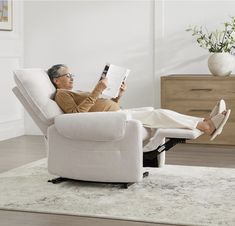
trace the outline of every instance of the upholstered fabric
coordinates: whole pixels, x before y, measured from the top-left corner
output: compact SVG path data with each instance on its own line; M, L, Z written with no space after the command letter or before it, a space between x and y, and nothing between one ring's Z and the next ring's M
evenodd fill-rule
M18 87L14 87L12 90L19 100L29 114L32 118L33 120L39 128L45 137L46 135L47 137L47 133L48 125L41 120L38 116L38 114L36 114L31 106L27 101L23 94L21 92Z
M48 134L48 145L49 149L48 162L48 169L50 173L63 177L68 178L83 180L107 182L136 182L142 180L143 169L142 164L143 159L142 144L142 126L140 122L135 120L128 120L126 123L125 135L122 139L113 141L107 141L103 142L99 141L89 141L70 139L63 136L58 132L54 125L49 127Z
M127 119L128 117L126 113L122 112L91 112L87 113L80 113L68 114L60 115L55 118L55 126L59 133L63 136L71 139L89 141L110 141L119 140L124 137L126 128Z
M150 137L149 130L142 127L141 123L136 120L132 120L127 113L121 112L108 112L69 114L64 114L52 99L55 89L51 83L45 71L41 69L22 69L14 72L14 78L17 86L13 90L16 95L47 138L48 146L48 169L52 174L73 179L110 182L135 182L141 180L143 171L142 163L143 159L143 139L147 139ZM164 164L164 153L159 160Z
M51 83L47 74L44 70L35 68L30 69L22 69L14 71L14 78L16 83L22 94L26 99L33 109L33 110L38 116L45 124L49 125L53 124L54 117L63 113L56 103L51 99L53 96L56 90L52 83Z
M73 179L84 180L110 182L136 182L142 180L143 168L143 140L150 138L151 129L145 129L140 122L131 118L127 111L111 112L101 112L70 114L64 114L52 98L56 90L50 81L48 75L43 69L22 69L14 72L14 78L17 85L13 90L16 95L47 138L48 144L48 168L49 172L56 175ZM173 137L194 139L201 135L201 132L197 130L169 129L158 129L151 140L150 144L159 146L163 143L166 137ZM165 151L158 155L158 165L163 167L165 160ZM136 111L141 110L151 110L154 108L150 107L144 108L131 109Z
M188 129L157 129L150 139L147 145L144 146L143 151L143 152L147 152L151 151L155 149L164 142L165 138L176 138L191 139L195 139L204 133L197 129L192 130Z
M191 139L195 139L202 135L204 133L197 129L192 130L188 129L177 129L171 128L173 129L159 129L159 135L160 133L162 137L175 138L180 138Z

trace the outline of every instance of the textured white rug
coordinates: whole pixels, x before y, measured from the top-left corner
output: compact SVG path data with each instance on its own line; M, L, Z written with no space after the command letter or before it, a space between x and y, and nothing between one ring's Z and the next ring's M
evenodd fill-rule
M44 159L1 174L0 175L0 209L9 209L39 212L59 213L86 216L101 217L117 219L124 219L140 221L177 224L186 225L209 225L214 226L218 225L235 226L235 169L196 167L167 165L162 168L154 169L148 169L150 176L144 179L141 183L135 184L127 189L122 189L120 186L116 185L70 181L55 185L46 181L54 177L47 173L46 164L46 160Z

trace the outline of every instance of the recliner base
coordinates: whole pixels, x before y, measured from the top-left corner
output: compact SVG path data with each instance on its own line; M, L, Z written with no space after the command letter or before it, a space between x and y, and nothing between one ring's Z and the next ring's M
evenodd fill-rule
M161 145L156 149L152 151L148 152L144 152L143 155L143 167L159 167L157 159L157 156L161 153L169 150L177 144L180 143L185 143L186 141L186 139L182 138L169 138L169 140L165 143Z
M78 181L82 182L97 183L106 183L104 182L98 182L88 181L78 180L68 179L70 178L56 177L58 178L54 178L47 181L54 184L58 184L66 181ZM130 186L134 184L135 183L120 183L110 182L106 182L109 184L116 184L121 185L121 187L126 189ZM144 172L143 174L143 178L147 177L149 174L149 172Z

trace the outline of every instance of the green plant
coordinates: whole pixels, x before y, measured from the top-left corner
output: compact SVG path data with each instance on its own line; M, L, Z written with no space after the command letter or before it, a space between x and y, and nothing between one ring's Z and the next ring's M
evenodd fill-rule
M188 32L192 32L192 36L196 36L196 39L200 46L201 47L206 49L210 52L216 53L227 52L233 54L233 52L235 48L234 43L235 45L235 17L231 17L231 21L223 23L224 27L222 31L216 30L212 32L208 32L207 28L205 27L191 26L187 29L185 30Z

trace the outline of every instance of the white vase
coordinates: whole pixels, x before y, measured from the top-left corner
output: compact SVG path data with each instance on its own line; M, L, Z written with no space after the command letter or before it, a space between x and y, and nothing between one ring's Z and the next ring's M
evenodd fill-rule
M211 55L208 60L208 66L211 73L216 76L227 76L231 74L235 66L235 57L232 55L228 53L215 53Z

